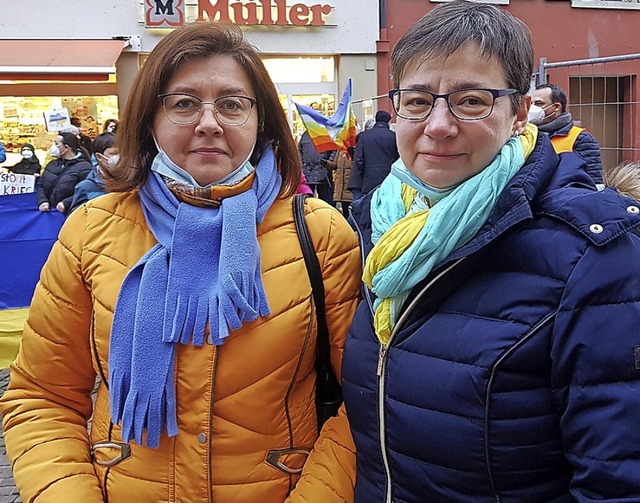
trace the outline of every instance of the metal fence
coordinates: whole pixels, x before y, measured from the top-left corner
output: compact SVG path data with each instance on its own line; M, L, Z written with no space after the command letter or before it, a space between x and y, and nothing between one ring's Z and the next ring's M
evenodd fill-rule
M602 156L603 168L609 168L627 160L640 160L640 122L637 75L640 71L640 54L625 55L548 63L546 58L541 58L535 84L554 83L567 91L568 101L567 110L571 113L575 122L589 130L599 140Z
M640 160L640 83L637 78L640 73L640 53L569 61L548 62L546 58L541 58L538 69L532 80L532 86L536 84L553 83L565 89L568 97L568 110L577 124L588 129L600 143L603 164L603 168L612 167L625 160ZM386 107L387 95L381 95L353 101L353 108L358 122L361 126L369 119L373 118L378 109Z

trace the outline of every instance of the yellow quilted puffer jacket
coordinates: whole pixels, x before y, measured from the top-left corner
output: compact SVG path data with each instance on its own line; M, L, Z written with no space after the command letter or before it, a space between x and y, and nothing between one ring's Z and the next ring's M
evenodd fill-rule
M272 314L235 330L222 346L176 346L175 380L179 434L169 440L165 433L157 450L122 442L120 428L111 424L107 383L110 328L119 289L128 271L156 242L143 216L137 192L127 194L109 194L92 201L72 214L65 224L45 266L35 292L18 357L12 365L10 386L0 401L6 444L17 485L25 502L138 503L154 502L281 503L288 497L299 477L299 471L317 438L314 400L316 328L311 289L294 225L291 199L276 200L258 229L264 284ZM317 199L308 199L305 205L306 218L323 272L326 294L326 316L331 337L332 361L339 377L343 343L357 302L361 263L355 234L337 211ZM350 501L353 496L354 470L348 470L348 476L337 480L314 479L307 484L298 501ZM353 466L353 444L344 416L330 419L322 432L339 430L340 451L330 451L331 461ZM91 398L97 376L99 382L94 407Z

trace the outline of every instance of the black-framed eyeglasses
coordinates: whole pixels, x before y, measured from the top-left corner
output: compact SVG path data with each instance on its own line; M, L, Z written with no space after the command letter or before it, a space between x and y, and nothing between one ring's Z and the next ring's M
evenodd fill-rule
M396 114L403 119L417 121L425 120L433 110L436 100L440 98L444 99L452 115L462 121L480 120L489 116L493 111L495 100L500 97L514 94L520 92L514 89L466 89L444 94L439 94L411 89L392 89L389 93Z
M213 110L217 121L228 126L240 126L246 123L257 100L253 98L245 96L223 96L211 102L205 102L198 97L193 95L182 93L168 93L159 95L159 97L162 101L164 111L168 119L175 124L182 125L191 124L199 120L203 112L203 105L209 104L213 106Z

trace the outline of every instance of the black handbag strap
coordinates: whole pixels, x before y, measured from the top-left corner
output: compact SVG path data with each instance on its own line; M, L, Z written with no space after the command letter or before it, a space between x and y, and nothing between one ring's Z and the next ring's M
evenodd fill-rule
M312 288L312 292L316 308L317 326L317 349L316 368L324 368L329 372L333 373L330 359L329 334L325 314L325 300L323 280L320 265L307 226L304 213L304 207L306 196L302 194L296 194L293 199L293 208L294 220L298 237Z

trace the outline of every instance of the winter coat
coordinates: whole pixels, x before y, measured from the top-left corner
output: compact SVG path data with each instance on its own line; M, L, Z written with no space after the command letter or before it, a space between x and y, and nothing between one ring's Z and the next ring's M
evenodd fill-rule
M592 178L596 184L603 184L603 172L600 148L598 141L588 130L584 129L578 135L573 145L572 151L582 157L586 162L586 171ZM565 113L550 123L540 127L548 133L550 138L555 138L566 137L572 128L576 127L569 112ZM556 120L558 125L554 127Z
M309 185L332 183L330 172L325 167L326 162L333 158L335 151L330 151L318 153L307 131L301 137L298 144L298 148L302 163L302 169L307 181Z
M234 331L221 346L176 345L175 379L179 435L169 438L164 434L157 449L122 443L120 426L110 424L108 389L108 351L113 313L121 283L131 268L156 242L145 220L137 192L108 194L90 201L69 216L43 270L31 307L19 355L11 367L11 384L0 401L7 452L23 501L114 502L187 502L282 503L299 478L297 471L317 438L314 397L316 323L310 285L294 225L291 199L276 199L257 231L264 285L272 314ZM355 234L339 213L317 199L307 199L305 206L306 218L323 273L332 362L339 377L344 338L358 298L359 254ZM99 382L89 435L86 424L92 413L92 395L97 375ZM103 463L114 458L116 462L109 467Z
M101 176L99 167L94 167L86 178L78 183L75 187L72 201L69 212L72 212L80 206L88 201L106 193L102 176Z
M69 160L63 159L54 159L47 164L39 180L37 187L37 201L38 205L44 202L48 202L53 209L59 202L63 202L67 212L71 206L75 186L79 182L85 179L92 170L92 164L81 157L77 157Z
M16 174L33 175L38 175L41 170L41 165L38 158L34 154L34 156L28 159L23 158L19 162L12 166L7 168L11 172Z
M339 151L336 155L333 161L327 163L328 168L333 170L334 189L333 200L336 201L351 202L353 199L352 193L347 189L347 183L349 179L352 167L352 161L344 151Z
M569 152L558 157L546 136L540 135L534 152L500 195L490 217L474 238L443 260L409 295L388 346L381 346L373 331L372 293L367 289L350 328L343 360L343 393L357 452L355 502L476 502L529 503L607 501L637 501L640 490L640 430L637 426L640 392L640 238L633 232L640 224L639 204L608 188L599 193L585 171L583 159ZM372 250L368 196L352 208L365 256ZM336 474L342 462L331 463L330 448L310 459L300 484L313 479L326 466ZM322 503L342 500L327 498Z
M359 190L364 194L368 193L382 183L385 177L389 174L391 166L399 157L396 142L396 134L389 129L388 123L377 122L372 128L361 133L357 141L352 168L347 188Z

